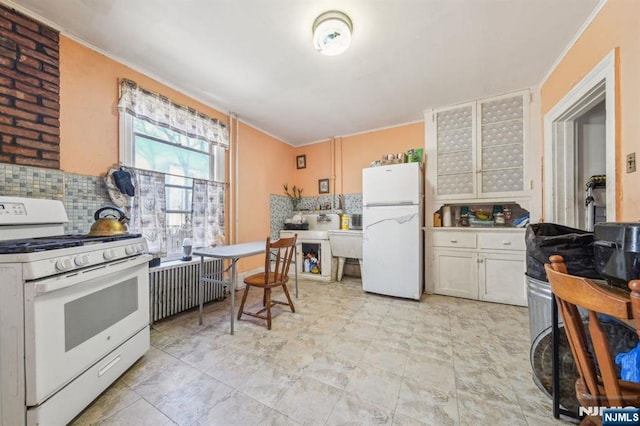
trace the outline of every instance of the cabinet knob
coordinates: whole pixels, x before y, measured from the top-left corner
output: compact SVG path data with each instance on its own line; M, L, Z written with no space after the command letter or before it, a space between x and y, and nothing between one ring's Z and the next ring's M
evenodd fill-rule
M511 245L511 242L509 241L503 241L502 244L507 246Z
M450 242L452 243L456 243L459 242L455 239L451 239Z
M477 259L477 263L483 263L483 259Z

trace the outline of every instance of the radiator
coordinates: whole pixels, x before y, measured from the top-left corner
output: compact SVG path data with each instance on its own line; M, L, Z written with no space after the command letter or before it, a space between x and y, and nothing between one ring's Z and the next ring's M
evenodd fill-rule
M150 293L150 319L152 323L170 316L198 306L199 301L198 286L200 275L200 262L171 265L165 267L161 266L150 271L149 275ZM224 299L224 286L211 283L204 283L204 303ZM205 274L221 273L223 267L223 261L219 259L209 259L204 262Z

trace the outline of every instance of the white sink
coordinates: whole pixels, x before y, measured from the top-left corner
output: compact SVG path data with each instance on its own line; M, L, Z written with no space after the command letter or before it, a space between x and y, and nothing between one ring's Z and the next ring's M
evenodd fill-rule
M329 239L328 235L328 231L324 230L283 230L279 232L281 237L289 238L296 234L299 241L304 240L325 240Z
M333 256L338 258L338 264L337 279L339 282L342 278L345 260L347 258L355 258L359 260L361 269L362 267L362 230L329 230L328 235L330 242L332 254Z
M331 230L327 232L331 244L331 248L333 256L338 257L362 259L362 230Z

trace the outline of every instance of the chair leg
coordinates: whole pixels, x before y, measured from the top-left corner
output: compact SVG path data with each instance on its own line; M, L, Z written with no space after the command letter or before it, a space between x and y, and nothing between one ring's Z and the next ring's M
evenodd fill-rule
M245 284L245 288L239 309L237 317L238 320L240 320L244 310L244 306L248 295L248 291L250 286L247 284Z
M295 309L286 284L282 284L283 290L289 304L291 311L295 313Z
M264 295L266 303L267 317L267 326L268 330L271 330L271 323L272 319L271 312L271 289L266 287Z

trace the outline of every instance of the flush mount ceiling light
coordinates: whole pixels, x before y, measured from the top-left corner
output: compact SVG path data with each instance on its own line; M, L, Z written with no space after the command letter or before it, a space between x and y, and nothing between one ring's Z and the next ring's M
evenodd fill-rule
M344 13L337 11L328 11L318 16L314 22L313 27L313 42L315 49L324 54L330 56L338 55L347 50L351 42L352 23L349 17Z

